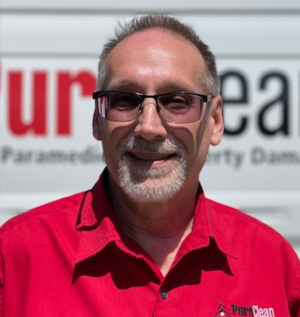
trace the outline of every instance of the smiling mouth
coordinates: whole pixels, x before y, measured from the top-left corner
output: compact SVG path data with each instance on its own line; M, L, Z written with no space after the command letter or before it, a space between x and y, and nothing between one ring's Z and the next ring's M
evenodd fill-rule
M128 152L129 156L135 160L138 160L148 162L162 161L166 161L170 159L176 155L174 153L170 154L165 154L157 155L157 153L154 154L156 155L146 154L138 154L130 152Z

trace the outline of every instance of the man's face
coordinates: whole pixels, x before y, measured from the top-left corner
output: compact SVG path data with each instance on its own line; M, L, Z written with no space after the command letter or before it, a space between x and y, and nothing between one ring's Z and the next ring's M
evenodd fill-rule
M102 140L104 153L112 184L115 190L121 189L132 199L138 201L164 201L179 193L187 192L197 187L199 173L204 163L210 143L215 144L219 143L223 130L223 124L221 110L221 96L216 96L209 108L205 102L203 112L207 114L206 118L191 123L177 124L164 122L160 117L157 111L154 98L146 98L144 102L144 109L137 119L129 122L117 122L101 119L96 110L94 120L94 135L98 140ZM196 47L183 38L179 37L158 29L153 29L139 32L125 39L113 49L107 60L108 80L107 90L115 90L137 92L150 95L174 92L190 92L206 94L203 83L204 67L204 61Z

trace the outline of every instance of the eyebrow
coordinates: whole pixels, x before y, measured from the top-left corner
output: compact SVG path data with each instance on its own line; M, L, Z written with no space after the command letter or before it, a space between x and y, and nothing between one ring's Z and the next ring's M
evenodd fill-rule
M180 92L197 92L199 91L194 91L195 89L196 88L188 87L188 85L183 83L181 84L177 82L165 82L167 83L163 83L160 87L156 87L157 91L157 93ZM133 92L143 92L144 89L143 89L142 85L135 82L129 81L131 80L126 81L128 80L108 86L109 90L123 90Z
M123 89L127 90L128 88L133 91L140 86L133 82L129 81L121 81L123 82L112 84L114 85L108 85L109 90L123 90Z

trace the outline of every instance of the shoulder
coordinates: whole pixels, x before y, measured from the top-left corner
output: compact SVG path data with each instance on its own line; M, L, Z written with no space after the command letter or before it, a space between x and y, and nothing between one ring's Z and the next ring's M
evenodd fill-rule
M264 266L266 269L265 275L271 269L276 276L278 281L282 280L292 301L297 298L300 302L300 263L299 258L295 251L288 241L277 231L265 223L239 210L216 202L208 199L207 200L212 219L218 228L226 238L227 242L234 247L238 257L245 267L252 269L257 265L262 272Z
M291 312L296 311L300 304L300 263L299 258L295 251L290 244L280 233L261 221L237 209L206 199L208 204L212 220L214 224L226 239L227 242L233 247L239 262L246 271L258 276L270 277L270 279L276 279L276 282L284 287L289 304Z
M242 249L246 247L248 248L248 252L256 252L256 257L267 251L270 256L274 256L274 259L280 255L281 259L287 257L290 259L290 263L293 263L299 267L299 260L297 255L288 241L276 230L258 219L235 208L221 204L217 202L207 199L207 200L212 218L216 225L222 231L229 243L234 244L238 250L238 247L243 254Z
M236 228L241 234L245 234L249 233L254 229L256 234L260 232L272 236L272 238L276 237L280 239L284 238L275 230L267 224L256 218L240 210L217 202L209 199L206 200L210 208L213 218L217 218L222 221L227 222L231 225L231 229Z
M57 200L35 208L20 214L12 218L2 225L0 229L0 238L11 231L16 230L23 226L39 221L42 219L56 218L59 222L63 214L67 214L69 218L77 216L78 211L86 192L82 192L77 194Z

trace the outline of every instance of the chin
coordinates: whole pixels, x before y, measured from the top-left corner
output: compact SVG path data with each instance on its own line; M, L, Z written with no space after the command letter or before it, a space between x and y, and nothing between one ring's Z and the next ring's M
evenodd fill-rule
M122 188L125 193L133 200L137 202L152 202L161 203L167 201L179 192L184 184L186 179L185 174L185 169L183 165L180 168L161 171L161 173L155 172L157 173L144 173L132 172L126 168L119 169L119 181Z
M162 203L167 201L177 194L180 191L181 187L180 185L176 186L172 185L173 186L145 186L137 184L135 184L124 186L121 185L124 191L132 200L137 202L158 203Z

